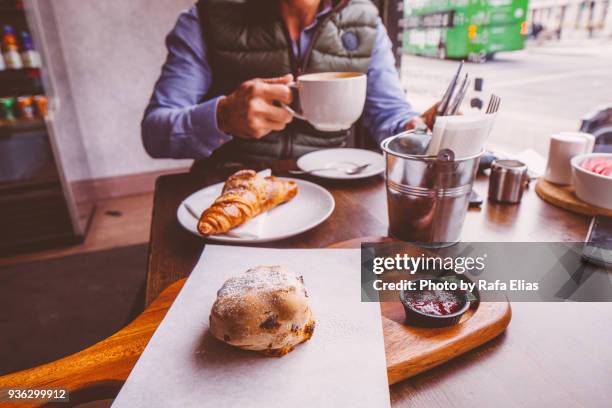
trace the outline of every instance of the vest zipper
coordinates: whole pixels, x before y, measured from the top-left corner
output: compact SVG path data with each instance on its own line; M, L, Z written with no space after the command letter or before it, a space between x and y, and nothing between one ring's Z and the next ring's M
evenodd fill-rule
M308 47L305 52L304 57L299 66L298 70L301 72L307 69L311 54L318 39L322 30L322 28L331 18L336 10L333 10L319 22L310 42Z
M291 44L292 44L292 40L287 27L282 17L279 12L279 18L283 33L285 37L288 47L289 59L291 68L291 72L295 79L300 74L301 69L295 56ZM286 132L284 132L284 137L281 137L281 148L280 155L279 159L287 159L291 157L292 142L293 136L293 129L290 129L288 124L288 128Z
M279 14L279 17L288 46L291 68L295 79L302 74L307 68L309 60L315 44L319 37L323 27L337 11L345 7L348 3L348 1L341 1L338 5L331 10L329 14L322 19L317 25L315 32L314 32L310 43L304 55L303 59L296 58L291 45L293 41L291 37L285 22ZM281 159L286 159L290 158L293 147L293 129L286 133L286 137L282 138L281 151Z

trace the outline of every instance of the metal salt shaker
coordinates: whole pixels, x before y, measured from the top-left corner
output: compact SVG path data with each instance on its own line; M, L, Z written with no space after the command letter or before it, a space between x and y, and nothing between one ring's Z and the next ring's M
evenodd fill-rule
M520 203L525 186L529 179L527 173L527 166L523 163L517 160L494 160L491 165L491 172L489 182L489 187L488 196L491 201L502 203Z

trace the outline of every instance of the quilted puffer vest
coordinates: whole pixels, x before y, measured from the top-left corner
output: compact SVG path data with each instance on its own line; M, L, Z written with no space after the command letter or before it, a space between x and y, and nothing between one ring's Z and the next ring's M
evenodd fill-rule
M337 1L333 3L333 10L318 21L310 46L300 62L293 55L289 34L281 17L275 0L199 0L198 7L203 36L207 49L207 58L212 70L213 85L203 100L233 92L242 83L250 79L276 77L291 73L296 77L305 73L337 71L346 72L350 71L367 72L376 37L378 10L370 0ZM227 158L261 160L295 158L317 149L345 146L350 130L338 132L320 132L303 120L295 119L282 131L271 133L258 141L249 141L235 138L216 153Z

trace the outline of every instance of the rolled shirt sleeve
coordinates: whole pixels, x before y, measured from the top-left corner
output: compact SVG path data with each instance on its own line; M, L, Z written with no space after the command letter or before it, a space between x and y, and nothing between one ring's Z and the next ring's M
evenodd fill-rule
M193 7L180 15L175 26L166 39L168 55L160 76L156 84L141 125L143 143L148 153L153 157L159 157L202 159L210 156L214 150L231 140L233 137L220 131L217 122L217 105L220 97L201 102L210 87L212 79L211 69L205 57L206 53L205 45L202 39L198 16L196 7Z
M377 28L377 35L371 61L367 75L367 93L363 116L364 124L374 139L379 143L386 138L401 131L409 120L415 116L420 115L410 105L402 88L398 72L395 66L395 60L392 49L392 45L385 28L379 17Z

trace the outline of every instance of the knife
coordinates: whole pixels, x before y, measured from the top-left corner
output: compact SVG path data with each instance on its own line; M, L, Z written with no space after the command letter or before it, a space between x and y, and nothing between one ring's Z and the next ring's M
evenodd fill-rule
M458 80L460 74L463 66L464 61L461 61L458 68L447 89L438 106L437 114L440 116L444 116L447 110Z
M458 111L464 98L468 88L471 81L468 74L466 74L462 83L454 99L450 105L448 110L447 115L455 115Z

